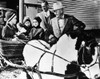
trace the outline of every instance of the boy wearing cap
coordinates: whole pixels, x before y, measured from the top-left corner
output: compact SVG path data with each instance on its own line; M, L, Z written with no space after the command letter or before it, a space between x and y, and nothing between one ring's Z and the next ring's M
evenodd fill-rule
M55 43L56 43L59 38L64 34L67 34L68 36L71 35L72 37L76 37L75 34L77 34L85 28L85 24L77 19L73 16L72 15L64 14L64 8L61 2L59 1L57 1L57 2L53 4L53 9L56 16L57 17L53 17L55 18L51 19L50 23L52 28L50 29L49 30L48 35L48 39L49 37L48 42L49 40L51 44L52 42ZM76 30L77 33L74 32L73 34L73 31ZM53 38L53 41L50 41L52 38ZM74 29L75 27L76 29Z
M15 38L16 33L18 30L16 26L17 21L17 17L15 13L13 13L9 18L7 21L5 26L3 27L2 32L2 37L3 39L8 41L13 39L14 38Z

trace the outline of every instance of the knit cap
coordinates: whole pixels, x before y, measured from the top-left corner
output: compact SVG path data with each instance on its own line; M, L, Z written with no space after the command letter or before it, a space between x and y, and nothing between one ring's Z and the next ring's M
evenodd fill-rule
M8 20L9 23L16 15L15 12Z
M16 13L9 11L8 10L5 14L5 21L6 21L14 14Z

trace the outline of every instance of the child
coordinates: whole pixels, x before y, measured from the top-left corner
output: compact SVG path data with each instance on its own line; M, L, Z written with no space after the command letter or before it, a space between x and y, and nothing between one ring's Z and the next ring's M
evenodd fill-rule
M39 17L35 17L33 20L32 24L33 28L31 30L29 35L30 39L30 40L37 39L44 39L44 30L40 27L41 19Z
M25 16L23 21L23 25L26 30L27 31L23 34L28 35L29 35L30 31L32 28L32 24L30 18L27 16Z
M30 31L32 27L32 24L30 18L27 16L26 16L23 21L23 23L19 23L17 24L18 32L16 33L19 39L28 40L29 40L29 37L28 39Z
M2 32L2 38L5 40L10 41L14 39L17 31L18 31L17 26L16 28L17 19L17 15L15 13L10 15L8 21L7 19L6 25L3 27Z
M25 29L23 24L21 23L17 23L18 32L16 34L19 39L28 40L27 35L23 34L27 32L27 30Z

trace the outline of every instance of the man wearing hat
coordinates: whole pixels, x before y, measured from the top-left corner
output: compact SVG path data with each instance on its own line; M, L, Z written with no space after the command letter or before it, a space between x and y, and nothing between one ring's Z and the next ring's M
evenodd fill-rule
M49 11L49 5L47 1L46 0L42 0L41 4L42 12L38 13L39 14L35 15L40 17L42 21L41 21L40 25L44 30L44 31L48 30L46 29L49 28L50 23L49 25L51 19L56 16L55 15L50 9Z
M56 16L56 18L55 16L52 20L51 18L50 24L52 28L50 30L49 28L48 37L49 39L47 40L49 40L51 44L56 43L59 38L64 34L67 34L69 36L70 34L72 38L76 37L78 34L79 32L80 34L80 30L81 31L85 28L85 24L77 19L73 16L72 15L64 14L64 8L61 2L62 1L57 1L57 2L53 4L53 9ZM75 31L73 34L74 29L75 30ZM77 28L75 29L73 28Z

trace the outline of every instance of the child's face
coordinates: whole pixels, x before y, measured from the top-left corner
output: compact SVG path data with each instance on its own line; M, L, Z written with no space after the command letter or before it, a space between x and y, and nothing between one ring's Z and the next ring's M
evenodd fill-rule
M27 21L23 24L28 27L31 25L30 21Z
M39 24L37 20L35 18L33 21L33 26L37 27Z
M12 20L13 24L16 24L17 22L17 16L15 16Z

